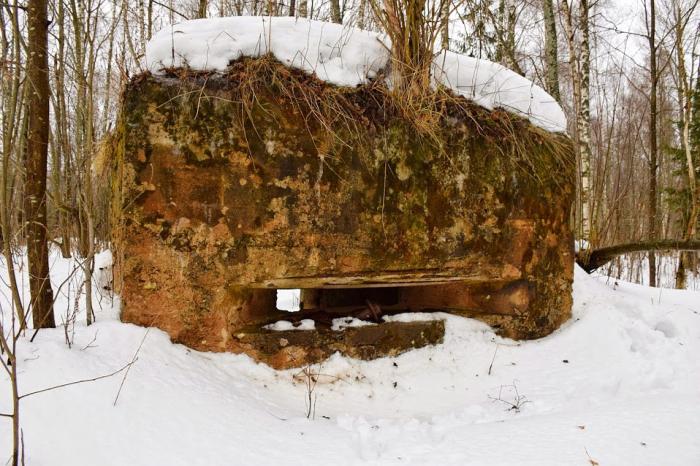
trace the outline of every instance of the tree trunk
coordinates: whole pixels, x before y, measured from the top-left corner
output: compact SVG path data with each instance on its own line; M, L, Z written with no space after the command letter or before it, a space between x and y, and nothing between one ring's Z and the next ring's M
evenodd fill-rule
M510 4L504 0L500 0L495 20L496 38L497 45L495 53L495 61L500 62L524 77L525 74L517 60L516 51L516 35L515 31L516 23L516 7Z
M442 0L441 7L441 46L443 50L449 50L449 22L450 8L451 2L447 0Z
M150 40L152 36L153 30L153 0L149 0L148 2L147 9L147 25L146 34L147 40ZM113 32L109 35L113 37Z
M11 364L10 373L10 379L12 391L12 401L13 405L12 418L12 435L13 441L12 466L18 466L24 462L20 463L20 396L18 388L18 375L15 352L8 358L8 362Z
M14 184L11 180L15 177L13 158L13 153L21 153L25 134L24 130L26 118L22 111L26 109L24 105L27 87L21 87L22 77L19 67L15 67L9 77L0 84L2 91L0 98L4 112L2 120L2 158L0 167L0 227L2 234L2 253L6 261L13 306L22 329L26 327L27 321L25 311L17 281L12 248L12 240L15 231L13 219L14 212L13 191ZM21 32L16 13L10 20L12 29L12 42L11 53L7 51L11 48L9 41L3 42L3 58L19 63L21 52Z
M592 215L592 202L590 190L590 167L592 155L591 146L590 121L590 68L589 11L588 0L580 0L580 18L581 40L580 48L581 52L580 58L581 62L580 71L580 102L577 119L579 139L580 154L582 222L582 238L587 240L592 247L596 241Z
M639 242L617 245L593 250L587 255L577 257L577 262L582 268L588 272L594 271L616 257L636 252L667 251L679 251L683 252L690 251L700 251L700 241L693 240L689 241L667 240L657 240L655 241Z
M700 95L694 95L692 81L687 75L685 57L686 52L683 39L685 31L685 24L682 19L682 13L678 4L675 13L675 45L677 60L678 82L678 99L680 106L681 146L686 158L688 188L690 205L684 228L684 240L694 239L696 232L696 227L698 215L698 197L694 158L693 153L693 141L691 141L691 124L694 120L700 120L700 108L693 110L693 103ZM686 270L690 257L688 253L680 253L676 276L676 288L684 289L686 285ZM698 75L698 85L700 86L700 75ZM694 92L700 94L700 87Z
M650 96L649 100L650 110L649 135L650 154L649 161L648 224L648 241L656 241L657 233L657 160L658 156L657 137L657 90L658 84L657 61L657 49L655 39L656 26L655 23L655 0L650 0L650 5L648 21L648 40L650 56ZM654 251L649 251L649 284L652 288L656 286L656 256Z
M330 0L331 18L332 22L340 24L342 23L341 9L340 8L339 0Z
M145 49L146 41L146 15L144 3L144 0L138 0L138 26L139 42L141 50ZM77 4L72 4L74 9L78 7ZM129 15L125 15L125 21L128 16ZM134 55L136 59L136 54L134 54ZM128 0L125 1L128 3Z
M64 258L71 258L70 243L71 235L70 200L68 187L71 173L67 170L63 173L64 160L70 157L70 144L68 138L68 116L65 93L66 86L65 33L65 15L64 2L57 2L57 16L55 22L58 26L57 43L57 54L55 60L54 72L56 89L53 97L54 109L55 132L52 144L52 152L56 155L52 161L53 193L59 231L61 236L61 251Z
M544 12L545 30L545 48L546 70L546 82L547 90L557 102L561 101L559 88L558 65L558 46L555 14L552 0L543 0L544 4L543 8Z
M71 8L75 44L73 62L75 67L77 84L75 97L77 110L75 118L75 140L74 147L78 169L77 210L79 239L78 243L84 282L87 326L94 322L94 312L92 304L92 278L95 246L94 215L95 203L91 170L95 149L95 66L97 62L95 37L90 26L96 19L92 12L72 3Z
M199 0L197 15L197 18L206 18L207 16L207 11L208 1L206 0Z
M358 12L357 27L361 29L365 29L366 25L366 18L365 18L367 6L367 0L360 0L358 10Z
M581 157L580 126L578 123L578 117L580 113L581 101L581 86L580 63L575 36L572 12L567 0L562 0L561 5L564 18L564 25L569 55L569 66L572 83L573 101L574 112L577 118L576 123L573 127L573 137L577 161L577 165L579 168L577 175L577 191L575 215L575 231L578 239L585 238L584 230L582 194Z
M26 234L32 316L34 328L55 327L53 311L53 293L49 277L48 249L46 219L46 188L49 124L49 83L47 49L48 37L47 0L28 0L27 7L28 40L27 81L30 88L28 95L28 113L27 152L25 160L26 179L25 186L25 210Z

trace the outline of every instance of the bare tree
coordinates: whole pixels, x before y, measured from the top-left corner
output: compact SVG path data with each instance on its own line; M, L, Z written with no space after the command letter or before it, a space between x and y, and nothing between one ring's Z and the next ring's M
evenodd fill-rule
M49 131L49 106L50 96L48 66L48 25L46 0L28 0L27 9L28 38L27 43L27 79L29 88L27 102L28 123L27 136L27 152L25 162L26 175L24 212L32 312L34 328L55 327L53 311L53 293L49 277L46 192L46 186Z
M687 71L685 39L687 27L698 4L697 0L691 3L685 12L681 0L671 0L673 26L674 44L676 58L675 67L676 84L678 97L680 136L680 146L685 157L687 180L688 204L688 212L684 218L683 239L689 241L695 238L697 227L699 206L696 176L696 163L693 153L693 142L691 138L691 127L693 118L699 119L700 115L693 115L693 99L694 95L692 77ZM679 256L676 278L676 288L685 288L686 270L689 266L691 261L691 254L682 252Z
M11 5L0 6L0 19L2 19L2 64L0 68L0 84L2 91L0 95L0 118L2 122L2 158L0 168L0 226L2 234L2 253L6 263L13 306L21 324L25 325L26 319L17 281L12 247L17 229L14 225L14 198L18 176L18 160L24 159L23 150L26 146L26 110L25 100L26 86L21 85L24 81L24 71L22 67L22 46L19 19L19 6L16 1Z
M581 163L580 125L578 123L578 116L580 115L581 99L581 82L579 48L576 40L574 20L572 10L569 4L568 0L562 0L561 4L563 17L563 21L568 49L568 57L569 67L573 97L573 110L576 117L576 123L573 128L573 137L579 168ZM582 204L583 195L581 170L579 169L577 188L576 228L578 237L585 239L585 230L583 217L582 213L583 209Z
M19 374L16 355L17 343L24 328L25 324L16 320L16 313L10 312L11 323L9 326L4 323L0 322L0 352L4 355L0 359L0 363L7 374L11 385L12 403L12 409L11 413L0 413L0 416L11 418L12 424L12 453L11 462L12 466L17 466L24 463L24 459L19 457L21 453L20 448L21 437L20 426L20 399L18 379Z
M649 100L649 160L648 164L649 174L648 207L648 240L653 241L657 239L657 172L658 168L657 109L657 91L659 78L657 67L656 20L656 9L655 0L649 0L649 7L644 3L645 20L649 53L649 77L650 81ZM649 286L656 287L656 255L654 251L649 251Z
M581 32L580 55L580 87L577 119L580 166L580 175L581 183L580 190L582 237L592 245L596 244L597 240L592 216L591 181L591 166L592 152L591 148L590 103L590 13L588 0L579 0L579 25Z

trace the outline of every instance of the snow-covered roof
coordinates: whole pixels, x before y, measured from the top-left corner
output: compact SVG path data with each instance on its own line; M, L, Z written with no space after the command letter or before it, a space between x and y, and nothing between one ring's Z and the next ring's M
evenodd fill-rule
M154 74L160 73L164 68L187 67L197 70L224 71L231 62L243 57L257 57L271 52L281 63L314 74L321 79L340 86L355 86L375 77L388 64L390 44L384 35L338 24L288 17L241 16L235 17L191 20L161 30L149 42L146 49L146 67ZM534 83L497 63L449 52L443 52L435 55L433 74L435 81L450 88L455 92L488 109L501 108L526 117L534 124L544 129L555 132L566 132L566 117L555 99Z

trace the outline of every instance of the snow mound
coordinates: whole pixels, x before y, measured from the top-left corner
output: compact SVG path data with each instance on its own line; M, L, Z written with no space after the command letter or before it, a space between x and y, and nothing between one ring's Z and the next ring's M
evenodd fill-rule
M197 70L209 70L224 71L231 62L243 57L257 57L271 53L284 64L315 74L321 79L342 86L355 86L375 77L377 73L388 61L388 52L374 33L331 23L286 17L241 16L237 17L202 19L186 21L159 31L146 46L146 65L150 71L156 73L164 67L187 67Z
M353 317L344 317L340 318L333 319L331 329L335 331L341 331L347 328L363 327L364 326L376 325L375 323L367 321Z
M314 74L321 79L340 86L356 86L376 77L389 63L390 42L384 35L332 23L286 17L241 16L192 20L162 29L149 42L146 49L146 68L156 74L173 67L187 67L197 70L224 71L231 62L243 57L257 57L270 53L286 65ZM528 118L533 124L549 131L566 132L566 117L555 99L534 83L497 63L449 52L437 53L433 63L435 81L450 88L457 93L488 109L502 108Z
M265 326L264 328L269 330L276 331L303 330L315 330L315 322L310 319L303 319L299 324L295 326L291 321L281 320Z

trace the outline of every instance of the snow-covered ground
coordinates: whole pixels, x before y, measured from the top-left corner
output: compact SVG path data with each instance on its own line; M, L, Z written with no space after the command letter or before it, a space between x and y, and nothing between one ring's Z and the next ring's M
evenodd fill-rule
M390 42L386 36L372 32L332 23L289 17L241 16L237 17L196 19L167 27L155 34L147 46L145 60L147 69L157 74L165 68L186 67L197 70L224 71L231 62L243 57L257 57L270 53L285 64L314 74L321 79L342 86L356 86L376 77L383 70L388 70ZM567 125L565 114L555 99L531 81L497 63L451 52L437 52L433 62L433 77L436 82L488 109L502 108L528 118L532 123L549 131L565 132Z
M431 316L446 319L446 343L367 363L337 356L310 370L320 378L314 389L315 419L306 419L306 386L303 374L294 370L278 372L238 355L202 353L171 343L165 333L118 322L117 303L104 296L94 326L76 325L72 349L65 344L63 328L41 331L34 342L20 340L20 391L24 393L57 384L107 374L129 363L142 345L115 404L123 375L40 394L22 401L22 424L28 465L342 465L367 464L462 465L700 465L700 390L700 292L661 290L589 276L577 268L574 289L574 318L551 336L539 340L519 343L497 337L488 327L476 321L444 315ZM10 421L0 419L0 461L10 453ZM72 262L54 257L53 278L56 288L72 268ZM9 412L9 386L5 373L0 378L0 412ZM74 299L75 286L70 300L61 294L56 305L57 314L63 314ZM101 254L99 264L106 264L110 256Z

